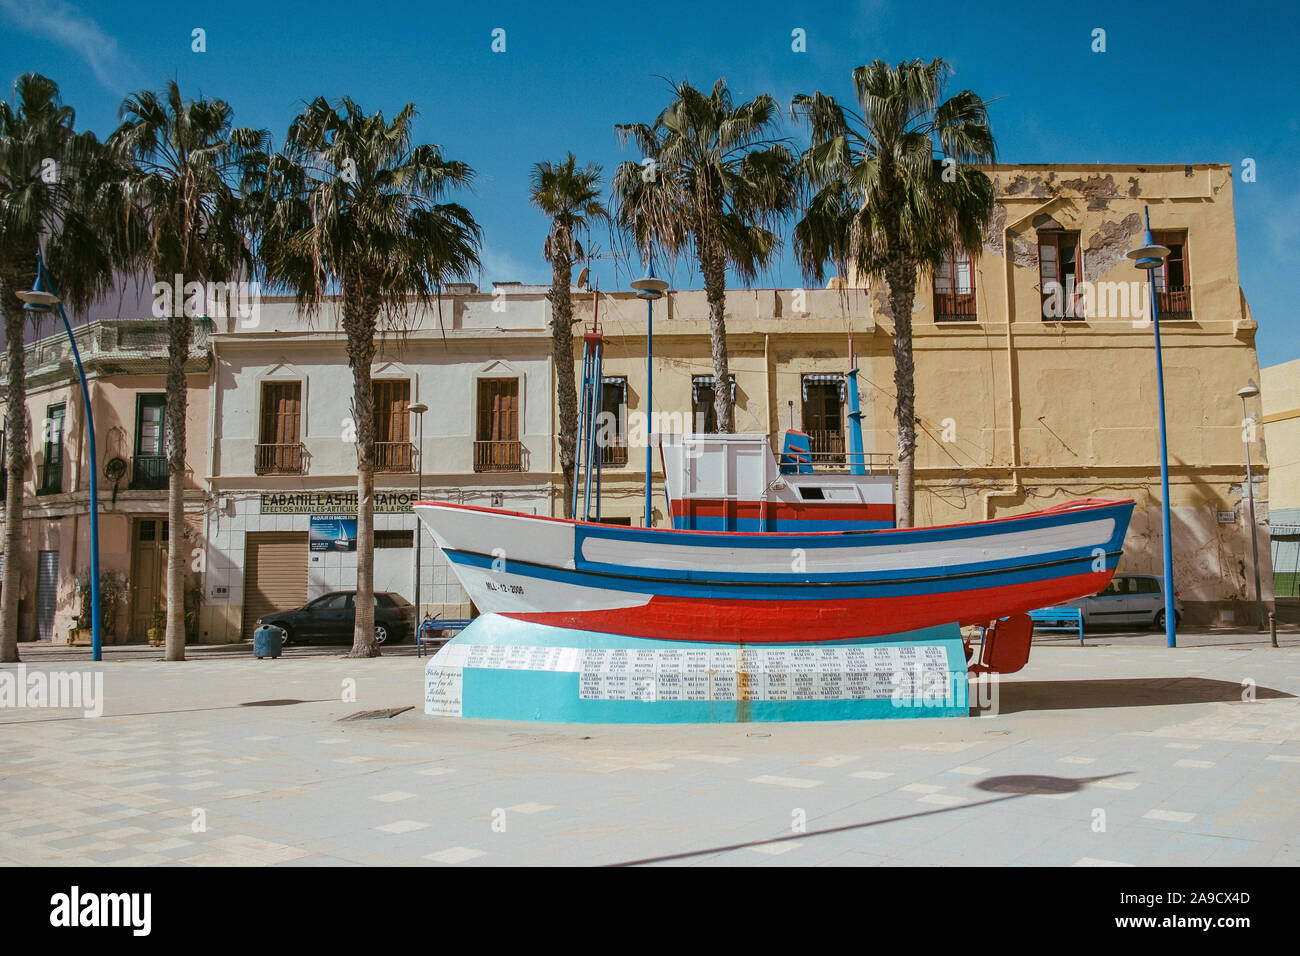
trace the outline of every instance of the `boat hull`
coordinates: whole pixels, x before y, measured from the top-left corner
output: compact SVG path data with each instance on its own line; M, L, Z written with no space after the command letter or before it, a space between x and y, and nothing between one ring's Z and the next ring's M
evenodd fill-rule
M1032 514L969 525L865 532L748 534L673 531L576 522L442 503L418 503L416 509L478 608L541 624L656 639L716 642L818 642L868 638L950 623L976 624L1097 593L1109 582L1119 558L1133 502L1088 500Z

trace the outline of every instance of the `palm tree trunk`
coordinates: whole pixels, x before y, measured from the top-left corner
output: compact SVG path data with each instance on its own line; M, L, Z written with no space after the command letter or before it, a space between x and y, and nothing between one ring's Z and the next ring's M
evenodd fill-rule
M188 554L185 532L184 493L186 448L186 419L187 399L185 367L189 354L193 330L193 318L182 311L181 315L173 316L169 324L168 366L166 379L168 442L168 544L166 578L166 623L164 660L181 661L185 659L184 589Z
M899 528L914 526L916 421L915 410L915 370L912 333L912 311L914 302L916 267L901 256L894 256L885 270L895 328L893 346L895 387L897 396L896 413L897 424L898 474L896 494L896 523Z
M709 312L711 353L714 369L714 404L717 432L722 433L733 432L733 410L726 336L725 313L725 259L717 241L707 234L699 244L699 262L705 286Z
M0 293L5 299L4 309L8 360L8 381L5 398L5 460L3 464L7 477L5 501L4 566L0 598L0 663L14 663L20 660L17 647L19 601L21 597L21 581L24 509L23 498L23 484L27 455L25 388L25 355L23 339L25 315L7 284L0 283Z
M563 514L567 519L573 516L572 502L575 473L578 420L578 403L574 375L573 331L573 310L570 290L572 263L567 251L569 238L567 234L558 236L552 256L553 280L550 295L552 310L552 348L556 379L559 420L559 452L564 494Z
M354 384L353 410L357 453L357 576L355 598L354 641L348 657L378 657L381 652L375 638L374 611L374 521L373 514L375 426L373 384L371 379L379 301L366 277L358 276L343 286L343 323Z

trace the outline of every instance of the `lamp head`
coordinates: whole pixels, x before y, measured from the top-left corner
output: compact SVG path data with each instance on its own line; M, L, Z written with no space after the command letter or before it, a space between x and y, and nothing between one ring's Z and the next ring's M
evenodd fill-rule
M408 406L408 412L418 415L421 415L428 411L428 406L423 403L415 403Z
M631 282L632 288L636 290L638 298L652 301L661 298L668 287L668 283L664 280L654 276L652 272Z
M35 313L49 313L59 302L61 298L47 289L44 280L44 268L38 268L35 284L31 290L16 292L17 297L25 303L24 310Z
M1142 246L1128 251L1125 255L1134 260L1137 268L1149 271L1158 268L1170 253L1170 249L1155 243L1152 237L1149 220L1149 211L1147 211L1143 242Z
M1260 395L1260 390L1253 380L1249 380L1246 386L1238 390L1236 394L1244 400L1245 399Z

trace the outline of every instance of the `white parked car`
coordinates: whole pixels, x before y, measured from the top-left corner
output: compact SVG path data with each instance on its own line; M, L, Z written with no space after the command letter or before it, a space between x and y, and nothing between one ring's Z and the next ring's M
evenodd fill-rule
M1120 625L1137 625L1162 629L1165 625L1165 599L1163 591L1163 576L1144 574L1116 574L1106 588L1098 594L1067 603L1061 606L1079 608L1083 611L1084 626L1089 627ZM1181 621L1183 607L1175 590L1174 601L1176 627Z

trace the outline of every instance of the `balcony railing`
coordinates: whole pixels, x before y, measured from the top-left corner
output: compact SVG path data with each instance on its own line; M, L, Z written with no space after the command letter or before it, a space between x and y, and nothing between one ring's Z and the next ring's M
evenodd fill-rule
M977 321L976 300L973 293L945 293L935 292L934 299L935 321Z
M628 460L628 446L624 443L604 445L600 450L600 460L602 465L619 466L627 464Z
M474 472L513 472L522 471L522 443L518 441L474 441Z
M838 431L809 431L812 464L816 469L838 471L847 470L853 463L852 458L857 458L865 467L867 474L885 474L893 472L893 456L888 453L860 452L855 456L848 453L846 439L843 433Z
M133 490L156 490L168 488L169 476L167 460L164 456L138 456L133 459L133 469L129 488Z
M375 471L390 473L408 473L413 471L413 445L409 442L376 442L374 446L375 458Z
M809 431L811 459L814 465L821 464L845 464L845 438L842 431Z
M262 475L302 474L303 470L303 445L299 443L280 443L278 444L257 444L256 449L255 474Z
M1158 319L1190 320L1192 316L1190 294L1190 289L1185 287L1174 287L1161 290L1157 289Z
M37 495L58 494L62 492L62 458L52 461L47 459L43 464L40 471L40 482L36 491Z

